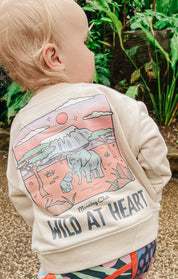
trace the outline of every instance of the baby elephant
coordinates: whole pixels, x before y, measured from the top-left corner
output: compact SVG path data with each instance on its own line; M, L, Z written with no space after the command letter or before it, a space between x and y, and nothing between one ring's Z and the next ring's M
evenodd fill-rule
M73 172L69 172L71 173L67 173L64 177L61 183L60 182L60 186L63 191L64 192L66 193L71 191L72 189L73 191L73 186L71 182L72 182L73 176Z

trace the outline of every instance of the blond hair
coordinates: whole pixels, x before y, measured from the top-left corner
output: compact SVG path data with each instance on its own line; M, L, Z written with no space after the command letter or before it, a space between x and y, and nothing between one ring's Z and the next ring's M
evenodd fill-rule
M62 42L63 33L62 28L64 16L60 9L60 4L62 0L1 0L0 3L0 63L9 74L12 79L30 91L35 91L45 86L67 81L67 78L65 72L61 73L52 71L45 63L42 56L43 47L48 43L53 43L59 46ZM60 20L61 22L59 27Z

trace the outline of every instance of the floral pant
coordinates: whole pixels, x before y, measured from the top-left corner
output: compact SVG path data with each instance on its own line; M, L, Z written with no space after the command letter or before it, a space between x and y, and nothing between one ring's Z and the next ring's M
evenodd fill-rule
M113 261L91 268L83 270L77 272L61 274L55 274L47 273L41 266L39 273L39 279L62 279L60 278L67 279L89 279L93 278L100 279L115 279L119 278L128 279L141 279L145 277L148 271L151 266L155 254L156 246L156 240L155 240L144 247L136 251Z

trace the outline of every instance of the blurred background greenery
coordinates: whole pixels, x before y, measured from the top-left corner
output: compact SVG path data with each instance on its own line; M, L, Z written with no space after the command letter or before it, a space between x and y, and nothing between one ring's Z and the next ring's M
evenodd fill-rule
M178 73L177 69L178 63L178 0L133 0L129 1L125 0L79 0L78 2L86 13L88 18L89 24L92 27L90 31L86 42L89 49L95 53L95 73L94 82L109 86L128 96L141 100L146 104L149 110L153 111L159 124L165 125L169 125L177 118L178 100L177 83ZM18 85L12 81L2 67L0 69L0 126L4 127L9 126L17 113L31 98L33 92L26 92Z

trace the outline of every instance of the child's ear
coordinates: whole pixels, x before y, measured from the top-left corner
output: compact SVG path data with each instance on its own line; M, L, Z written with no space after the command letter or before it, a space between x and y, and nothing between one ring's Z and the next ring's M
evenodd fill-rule
M59 54L58 48L53 44L49 43L48 44L47 43L43 49L42 54L42 55L45 62L47 66L51 69L55 71L63 71L65 68L65 66L60 59Z

